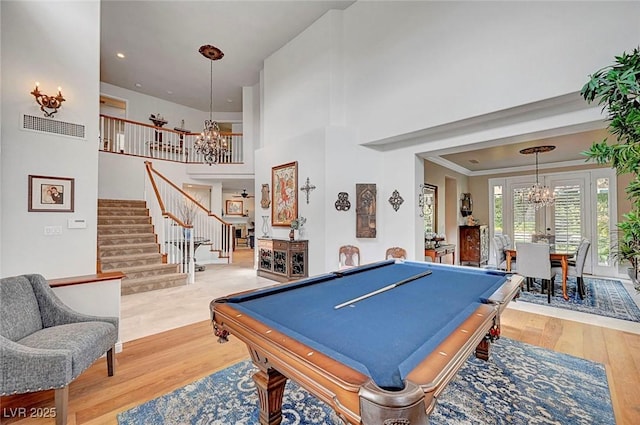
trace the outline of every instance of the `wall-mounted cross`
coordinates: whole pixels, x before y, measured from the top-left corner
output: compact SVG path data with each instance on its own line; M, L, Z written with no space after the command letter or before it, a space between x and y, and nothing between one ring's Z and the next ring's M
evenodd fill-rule
M310 184L310 180L308 176L306 179L306 182L304 186L302 186L300 190L305 192L306 196L306 203L309 204L309 192L315 189L317 187L314 185Z

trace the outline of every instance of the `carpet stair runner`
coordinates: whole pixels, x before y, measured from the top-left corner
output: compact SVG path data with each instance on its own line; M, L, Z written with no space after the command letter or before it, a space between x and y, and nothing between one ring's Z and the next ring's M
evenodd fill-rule
M184 285L186 284L187 274L179 273L177 264L166 264L162 262L162 257L157 239L145 201L127 200L98 199L98 256L102 271L120 271L126 275L122 282L121 294L125 295Z

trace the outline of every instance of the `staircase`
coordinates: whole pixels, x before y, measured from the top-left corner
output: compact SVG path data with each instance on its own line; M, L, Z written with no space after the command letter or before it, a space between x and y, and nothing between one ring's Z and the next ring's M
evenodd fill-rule
M145 201L129 200L98 199L98 224L97 228L98 256L101 272L120 271L127 276L122 280L121 294L125 295L184 285L186 284L187 275L183 273L178 273L178 264L164 264L151 219Z

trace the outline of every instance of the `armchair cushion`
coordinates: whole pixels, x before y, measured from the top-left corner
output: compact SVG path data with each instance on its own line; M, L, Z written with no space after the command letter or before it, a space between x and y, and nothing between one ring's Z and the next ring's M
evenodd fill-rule
M115 345L117 339L114 326L106 322L85 322L49 327L36 332L18 341L19 344L35 349L56 350L69 352L71 356L71 380L75 378L103 354Z
M9 340L0 336L0 378L0 395L19 393L25 393L47 389L63 387L72 381L72 353L68 350L39 349L31 348Z

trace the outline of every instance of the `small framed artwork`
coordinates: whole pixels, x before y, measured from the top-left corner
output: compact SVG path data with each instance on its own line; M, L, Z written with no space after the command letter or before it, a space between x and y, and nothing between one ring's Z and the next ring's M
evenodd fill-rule
M356 238L376 238L376 214L377 206L376 201L377 193L376 184L356 184Z
M71 178L30 175L29 174L28 193L29 198L28 205L28 212L74 212L74 179Z
M225 214L228 215L233 215L242 216L243 214L243 201L241 200L226 200L225 210Z
M286 163L272 168L272 212L271 216L272 220L272 226L282 226L289 227L292 221L297 218L298 212L298 200L297 196L298 188L298 166L297 162Z

